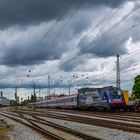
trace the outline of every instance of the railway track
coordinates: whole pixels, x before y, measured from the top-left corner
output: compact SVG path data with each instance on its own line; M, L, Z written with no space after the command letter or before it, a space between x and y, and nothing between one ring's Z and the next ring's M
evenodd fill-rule
M76 131L72 129L67 128L51 122L45 120L31 114L32 115L28 114L24 114L20 112L21 113L4 112L0 113L0 114L13 120L21 123L35 130L51 139L58 140L70 140L68 139L77 140L100 140L100 139L90 136L80 132ZM51 129L51 133L50 131ZM55 130L55 134L54 132Z
M83 115L89 116L93 117L91 116L105 118L110 119L114 119L122 121L133 122L135 122L140 123L140 116L131 116L123 114L124 115L117 113L113 114L115 113L111 114L113 113L108 114L110 113L103 113L105 112L101 113L91 113L87 112L89 113L85 112L69 112L67 113L72 113L76 114L80 115L78 114ZM56 114L56 111L55 112Z
M63 115L62 111L61 113L55 112L51 112L47 111L44 113L34 111L30 112L26 111L17 111L20 113L33 115L43 117L48 117L58 119L70 121L82 123L86 124L95 125L99 126L104 127L110 128L117 129L125 131L132 132L140 134L140 123L138 122L130 122L119 119L118 121L118 115L116 119L115 118L111 119L113 118L107 118L106 116L101 118L102 117L96 116L88 116L76 114L70 113L72 114L68 113L69 114L65 113Z
M66 112L78 114L80 113L81 114L95 115L95 114L99 115L103 115L103 114L107 115L116 116L117 115L121 116L125 116L129 117L127 116L134 117L140 117L140 113L138 112L98 112L92 111L78 110L73 110L59 109L46 109L49 111ZM36 111L43 112L44 112L45 109L40 109L40 107L38 111L38 107Z
M82 111L81 113L81 111L69 110L58 110L54 109L56 110L48 109L50 110L40 111L36 110L35 112L41 113L45 113L54 112L59 114L59 112L66 113L78 114L79 116L79 114L82 115L98 117L110 119L114 119L122 121L133 122L140 123L140 116L139 116L140 114L138 113L133 113L132 117L129 113L128 115L123 113L124 114L120 113L116 113L112 112L114 113L101 112L103 113L99 112L91 112L87 111L86 113L86 111ZM23 111L28 111L26 110L20 110ZM33 110L30 111L34 112Z
M54 110L51 111L60 112L64 112L78 114L90 116L94 116L107 118L121 120L127 121L140 122L140 113L121 112L99 112L85 111L68 110L62 110L64 111L58 110L60 111Z
M40 113L44 112L53 111L60 112L64 112L78 114L94 115L104 115L102 114L109 116L117 116L135 118L136 117L140 117L140 113L138 112L95 112L91 111L79 110L75 110L61 109L57 109L43 108L38 108L34 111L38 112L42 112ZM33 111L32 109L31 109L18 109L24 111L30 111L28 110Z
M52 133L50 133L50 132L43 129L39 127L34 123L32 123L32 122L28 120L26 123L26 121L13 116L14 115L10 115L6 113L0 113L0 115L1 115L15 121L20 123L36 131L46 137L50 139L57 140L65 140L63 139L62 138L57 136ZM22 116L17 116L20 117Z

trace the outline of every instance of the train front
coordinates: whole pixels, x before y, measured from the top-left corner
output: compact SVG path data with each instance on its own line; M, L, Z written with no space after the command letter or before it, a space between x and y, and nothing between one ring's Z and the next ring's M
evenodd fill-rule
M125 104L125 99L124 101L123 93L121 89L116 87L108 87L104 88L104 93L106 94L104 94L107 100L108 104L111 109L117 109L124 108Z

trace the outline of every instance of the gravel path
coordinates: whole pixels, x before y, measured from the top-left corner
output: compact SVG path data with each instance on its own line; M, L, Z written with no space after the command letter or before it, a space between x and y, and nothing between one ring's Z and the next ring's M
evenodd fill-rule
M87 134L94 136L98 138L100 138L104 140L140 140L140 135L138 134L137 134L126 132L119 130L112 129L106 128L90 125L79 123L68 121L56 119L45 117L40 117L44 119L45 119L54 123L56 123L60 125L65 126L69 128L76 129L74 130L80 131Z
M0 118L4 118L4 120L6 120L9 125L13 125L14 127L12 131L10 133L9 131L9 135L11 139L12 140L46 140L46 138L45 138L41 135L39 134L35 131L21 124L10 119L0 115Z

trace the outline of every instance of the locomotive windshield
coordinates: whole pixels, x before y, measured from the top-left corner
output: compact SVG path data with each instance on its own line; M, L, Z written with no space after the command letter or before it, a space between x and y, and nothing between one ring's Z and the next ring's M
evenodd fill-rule
M121 98L122 96L122 92L119 90L115 90L117 91L112 91L110 92L110 96L113 98Z

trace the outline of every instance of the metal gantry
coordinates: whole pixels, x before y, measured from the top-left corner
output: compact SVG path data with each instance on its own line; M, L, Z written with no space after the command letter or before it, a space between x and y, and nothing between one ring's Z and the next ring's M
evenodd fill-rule
M117 68L116 73L116 87L120 88L120 55L118 54L115 56L117 57L116 68Z

